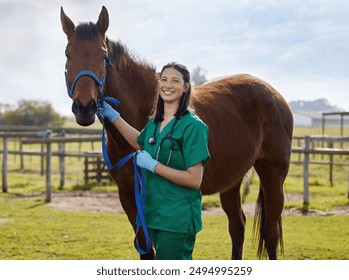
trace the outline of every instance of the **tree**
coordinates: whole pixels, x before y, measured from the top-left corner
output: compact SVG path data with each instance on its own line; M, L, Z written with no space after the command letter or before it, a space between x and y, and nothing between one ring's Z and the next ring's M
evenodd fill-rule
M193 86L197 86L201 85L207 81L206 76L207 72L208 71L200 66L196 66L198 67L194 68L191 74L191 78L192 84Z
M42 101L28 100L22 100L18 102L18 105L12 108L8 108L2 115L2 119L1 120L2 124L13 125L20 125L43 126L59 126L63 124L65 120L65 118L56 113L49 102Z

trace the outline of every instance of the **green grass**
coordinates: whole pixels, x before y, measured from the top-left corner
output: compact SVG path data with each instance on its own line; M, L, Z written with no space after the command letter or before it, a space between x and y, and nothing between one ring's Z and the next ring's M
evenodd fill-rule
M133 249L131 239L133 232L127 220L126 215L96 214L88 213L71 213L60 211L42 203L41 199L1 199L0 218L9 220L0 226L0 241L1 239L0 259L48 259L52 260L59 259L134 259L138 256Z
M134 234L127 220L126 215L119 214L87 213L72 213L61 211L43 203L41 199L0 198L0 231L0 259L14 259L18 260L29 259L38 260L115 259L138 259L138 255L133 247L133 240ZM286 216L283 220L285 254L279 259L349 259L349 233L348 228L349 216ZM213 215L207 215L203 217L204 228L198 235L193 259L202 260L211 260L215 259L222 260L229 259L231 255L231 247L227 227L227 220L225 216ZM253 217L248 217L247 222L244 259L256 259L256 249L252 241L252 231Z

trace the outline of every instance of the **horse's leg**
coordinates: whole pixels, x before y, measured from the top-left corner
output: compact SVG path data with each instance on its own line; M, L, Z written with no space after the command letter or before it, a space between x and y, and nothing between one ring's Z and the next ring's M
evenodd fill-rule
M131 192L125 188L120 188L119 186L119 198L122 206L135 232L136 231L136 227L135 220L136 222L137 213L135 201L134 194L135 193ZM151 248L150 252L146 254L142 255L140 255L140 259L143 260L154 260L155 258L155 252L153 248ZM143 232L140 229L140 231L137 238L138 238L138 242L141 248L145 248L146 244ZM126 189L125 191L123 190Z
M287 174L288 168L288 161L281 161L269 160L264 158L256 161L255 168L260 178L260 191L257 203L257 212L259 212L260 218L259 230L260 238L258 251L259 257L262 257L264 246L267 251L269 259L277 259L277 253L278 243L281 247L281 251L283 250L281 216L284 205L283 183Z
M241 205L240 187L242 180L241 180L225 191L220 193L220 197L221 203L223 209L227 215L229 223L229 232L231 237L232 245L232 259L242 259L245 227L246 218Z

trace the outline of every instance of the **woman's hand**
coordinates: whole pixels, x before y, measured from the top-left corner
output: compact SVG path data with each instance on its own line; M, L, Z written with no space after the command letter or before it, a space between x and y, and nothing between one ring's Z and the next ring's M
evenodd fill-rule
M119 112L118 112L110 106L107 102L103 101L102 106L101 105L98 109L98 114L99 114L106 118L111 122L113 122L120 117L120 116Z
M169 180L170 181L182 186L194 189L199 189L202 181L203 173L203 163L201 162L191 167L186 170L178 170L159 163L157 160L153 159L149 153L143 150L137 154L137 165L142 168L144 168L154 173L156 167L156 174L157 174Z
M137 165L142 168L144 168L154 173L155 168L159 163L157 160L153 159L149 153L143 150L144 151L140 151L137 155Z

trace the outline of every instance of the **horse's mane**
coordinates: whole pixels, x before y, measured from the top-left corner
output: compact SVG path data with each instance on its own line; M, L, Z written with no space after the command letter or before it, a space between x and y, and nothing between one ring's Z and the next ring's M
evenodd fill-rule
M139 57L136 53L132 51L123 43L119 40L120 41L115 41L109 40L111 43L112 47L111 52L111 56L115 58L115 59L120 62L124 62L122 58L127 58L133 61L137 64L142 66L146 68L151 68L149 69L155 70L155 68L151 63L146 60Z

